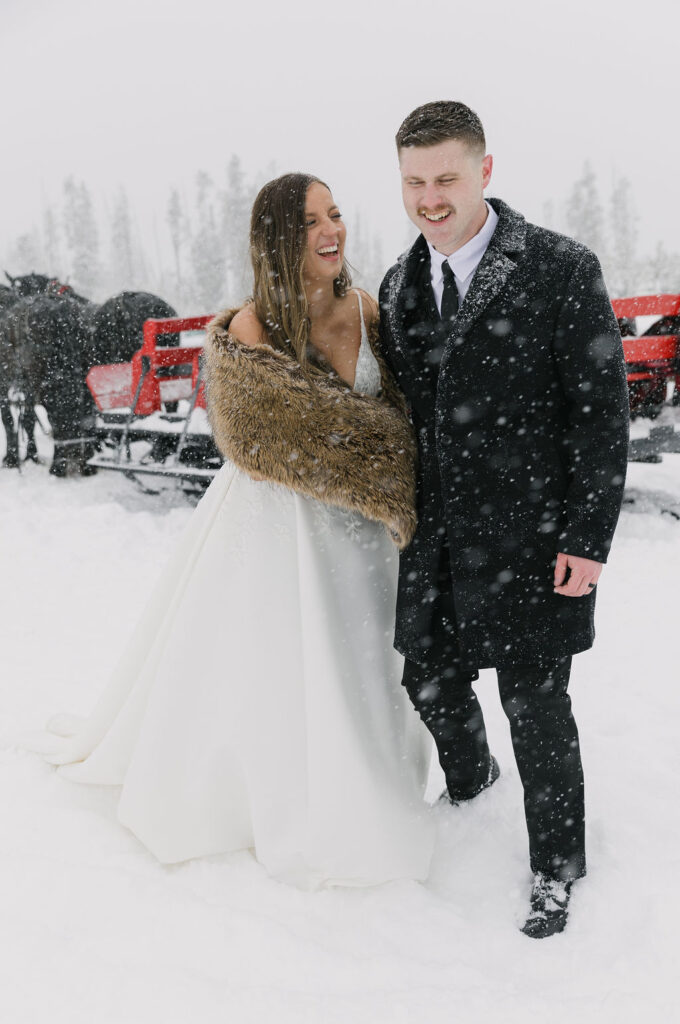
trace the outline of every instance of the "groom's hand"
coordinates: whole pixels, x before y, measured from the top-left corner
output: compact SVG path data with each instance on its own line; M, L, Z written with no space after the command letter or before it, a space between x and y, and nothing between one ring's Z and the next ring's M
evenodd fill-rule
M603 567L601 563L585 558L563 553L558 553L554 574L554 592L567 597L580 597L591 593L599 578ZM565 583L568 569L569 573L568 579Z

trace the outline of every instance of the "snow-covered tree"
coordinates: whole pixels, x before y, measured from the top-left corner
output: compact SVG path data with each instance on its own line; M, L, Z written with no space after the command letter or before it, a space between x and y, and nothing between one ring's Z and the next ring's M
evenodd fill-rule
M543 203L542 225L553 230L557 230L556 225L555 206L554 202L551 198Z
M386 268L383 258L381 241L375 233L370 233L366 228L363 217L360 211L355 217L348 235L347 253L352 266L354 283L377 297L379 286Z
M369 256L364 240L363 219L360 212L356 213L348 232L348 239L346 249L346 255L350 263L355 283L362 287L366 287L364 282L367 275Z
M110 256L110 287L113 292L132 289L139 286L140 276L139 260L136 252L128 196L121 186L116 194L111 221Z
M43 233L46 274L60 278L66 275L62 259L58 218L52 207L47 206L43 215Z
M202 171L196 177L196 213L197 221L191 244L191 261L193 273L192 299L199 307L198 312L214 313L226 300L227 285L226 276L226 263L216 210L217 198L214 184L209 175Z
M69 253L69 269L73 285L89 297L96 293L101 277L101 270L99 262L99 235L93 206L89 191L84 182L76 182L72 176L65 180L63 188L64 198L63 216L64 232Z
M173 250L175 283L174 288L177 303L182 307L186 298L186 288L184 278L184 250L190 235L188 222L178 190L174 188L170 195L166 210L166 221L168 225Z
M625 177L620 177L615 182L609 202L609 230L610 236L609 255L605 271L610 292L614 296L626 296L634 293L639 272L637 268L638 260L637 244L638 232L637 225L638 219L632 199L630 181Z
M604 263L606 256L606 249L604 233L604 218L602 206L599 196L595 174L590 164L586 162L581 178L575 183L567 200L565 213L568 233L594 251Z
M676 252L669 252L663 243L659 242L652 257L646 260L641 267L639 291L653 294L676 293L680 292L680 254Z
M45 256L41 236L36 227L17 237L10 251L8 269L13 276L18 276L34 272L39 273L50 272L44 270L45 264Z
M228 279L228 293L231 301L240 301L248 287L250 262L249 257L249 230L250 212L254 196L245 183L245 176L238 155L231 156L227 169L227 184L223 193L222 212L222 230Z

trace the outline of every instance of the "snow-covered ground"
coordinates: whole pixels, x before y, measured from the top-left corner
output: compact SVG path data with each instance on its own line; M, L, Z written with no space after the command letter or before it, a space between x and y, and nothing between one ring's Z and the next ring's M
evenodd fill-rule
M626 503L611 559L599 587L598 640L594 650L575 659L571 690L582 739L588 806L589 876L575 888L570 925L563 935L538 943L519 934L529 883L520 786L492 671L478 684L492 744L504 772L498 784L467 807L434 809L440 829L431 876L426 884L400 883L367 889L301 893L269 879L248 852L169 867L159 865L116 820L116 791L70 784L20 742L59 710L87 714L172 544L192 511L183 495L171 492L157 498L142 495L125 479L103 474L87 480L52 480L43 465L0 474L0 1020L9 1024L172 1024L176 1022L310 1024L493 1024L602 1022L667 1024L677 1019L676 934L679 916L680 832L677 799L680 722L680 454L655 465L631 465Z

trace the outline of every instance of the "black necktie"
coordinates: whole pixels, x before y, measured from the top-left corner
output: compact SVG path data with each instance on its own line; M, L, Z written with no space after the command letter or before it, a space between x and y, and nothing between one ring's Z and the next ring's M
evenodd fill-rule
M453 320L457 314L459 309L459 295L453 271L447 259L442 265L443 279L444 283L441 306L441 318L444 323Z

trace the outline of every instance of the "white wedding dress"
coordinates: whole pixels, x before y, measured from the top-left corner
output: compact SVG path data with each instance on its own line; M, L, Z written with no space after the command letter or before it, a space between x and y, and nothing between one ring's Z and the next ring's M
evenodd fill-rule
M226 462L197 507L94 711L86 721L60 715L49 724L50 740L41 750L65 778L78 782L121 786L118 817L160 861L168 863L249 847L271 875L306 889L328 884L367 885L400 878L422 879L427 876L433 843L433 823L423 796L431 748L429 737L400 684L402 660L392 647L398 554L381 525L267 482L257 482ZM362 340L354 389L375 395L381 378L367 339L362 316Z

